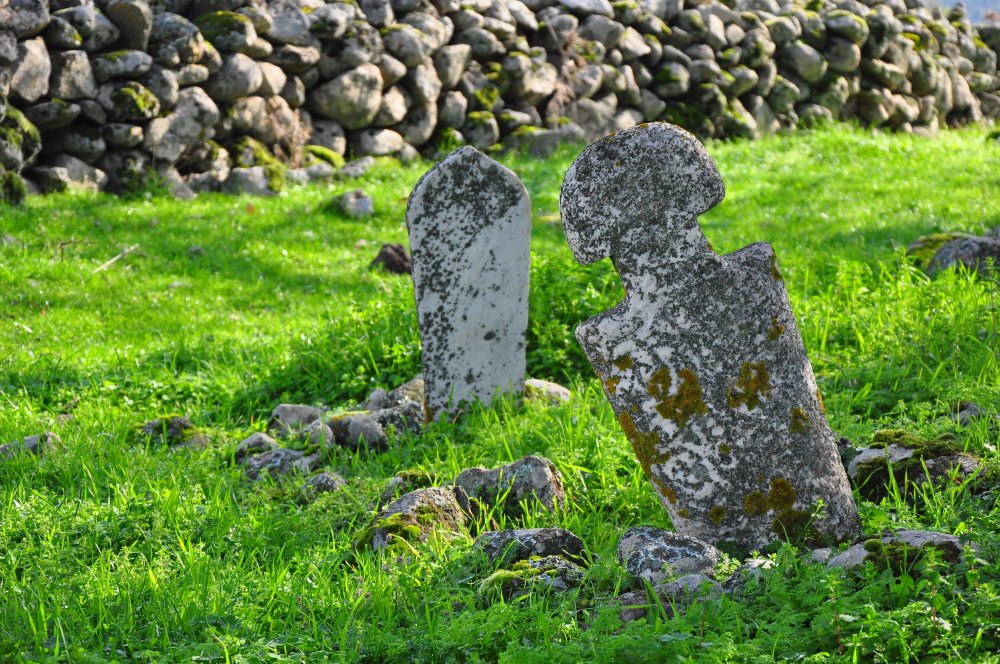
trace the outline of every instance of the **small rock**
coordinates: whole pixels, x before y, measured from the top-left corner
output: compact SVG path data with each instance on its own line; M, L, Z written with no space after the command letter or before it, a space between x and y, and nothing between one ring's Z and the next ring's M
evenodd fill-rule
M333 432L333 437L337 444L355 451L362 448L366 448L370 451L384 451L388 445L388 438L382 426L369 413L348 413L332 417L327 424Z
M8 461L23 455L32 455L40 458L54 451L55 447L63 444L59 436L52 432L47 432L43 434L29 436L0 446L0 460Z
M509 569L498 570L482 581L476 595L486 603L502 599L508 602L518 597L534 593L564 592L580 585L586 575L582 567L558 555L518 561Z
M399 472L391 478L376 503L376 509L380 509L386 505L396 500L400 497L415 490L432 487L438 483L437 476L425 471L415 470L405 470Z
M383 388L375 388L360 408L363 410L370 411L379 410L388 406L388 393Z
M305 405L281 404L275 408L269 419L267 429L270 434L280 438L290 433L304 429L314 422L322 418L324 411L316 407Z
M760 579L763 571L774 567L774 561L760 558L751 558L738 567L731 577L722 584L723 589L726 594L735 595L743 594L748 582L752 579Z
M391 273L398 274L412 274L412 265L410 257L405 247L399 244L383 244L377 255L370 264L368 268L379 267Z
M365 156L358 159L348 162L344 167L339 170L338 175L345 178L359 178L366 174L375 163L373 156Z
M422 404L407 400L396 406L385 408L371 412L371 416L382 428L387 433L393 431L399 434L407 433L417 434L421 431L426 420L426 414Z
M433 487L410 492L382 509L370 525L361 531L355 539L356 547L370 547L376 551L402 545L406 551L410 550L405 543L426 543L433 537L444 539L465 539L469 537L467 527L469 503L465 492L457 487Z
M277 449L279 446L275 440L266 434L261 432L255 432L246 438L238 444L234 455L234 459L237 464L241 464L247 461L251 457Z
M186 417L173 415L151 420L138 427L137 433L143 438L150 442L160 442L168 445L191 444L197 444L206 442L204 436L200 434L197 427Z
M709 601L719 599L723 593L722 585L702 574L690 574L668 583L653 587L657 599L649 598L646 590L639 590L620 595L616 600L622 606L620 617L623 622L627 622L644 619L647 615L649 609L662 606L667 618L687 610L695 601L702 600Z
M324 471L306 480L303 489L303 497L311 501L321 493L331 493L342 489L346 484L343 478L335 473L328 471Z
M302 473L309 473L321 464L321 453L317 452L307 455L304 451L280 448L254 456L246 463L246 474L249 479L258 480L266 470L271 476L280 476L295 472Z
M569 401L571 396L569 389L553 382L532 378L528 378L525 382L524 394L526 399L542 401L550 405L555 406Z
M887 565L898 573L903 562L908 566L917 562L923 555L926 547L935 547L947 563L955 564L964 554L964 546L958 538L949 534L930 531L910 530L904 530L879 538L874 538L853 546L827 560L827 568L840 567L849 570L862 566L867 560L879 567Z
M939 249L930 263L929 272L933 274L959 264L969 269L980 273L986 276L990 269L995 269L1000 263L1000 238L996 237L986 236L982 237L959 238L947 243Z
M396 407L407 401L416 403L422 405L425 400L425 383L422 375L418 375L405 383L389 392L388 396L387 407Z
M617 549L618 560L634 578L656 585L678 575L708 572L721 560L721 553L712 545L692 537L649 526L639 526L628 529L619 541Z
M528 456L502 467L490 469L479 467L465 469L456 477L454 484L463 488L469 496L488 506L494 506L501 496L505 496L503 505L504 513L515 518L523 515L522 501L533 502L536 498L546 509L554 510L556 505L562 506L565 498L560 473L551 461L543 457Z
M360 218L372 216L374 213L374 204L371 198L365 194L362 190L356 190L339 195L336 199L337 205L344 213L353 218Z
M559 528L535 528L484 532L475 539L474 548L481 550L487 557L490 563L498 563L503 566L508 566L518 561L536 557L559 556L571 558L582 558L585 548L583 541L572 532Z

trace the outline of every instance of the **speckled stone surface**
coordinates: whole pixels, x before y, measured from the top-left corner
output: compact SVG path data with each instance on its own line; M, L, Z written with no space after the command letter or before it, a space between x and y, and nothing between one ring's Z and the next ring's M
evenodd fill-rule
M464 402L480 401L488 405L496 392L519 393L523 390L525 367L525 336L528 312L529 248L531 207L527 193L515 174L470 146L458 149L424 175L412 192L406 210L420 333L428 415Z
M724 185L714 162L692 135L672 125L656 122L613 134L590 145L570 167L563 184L560 203L565 233L576 259L586 264L610 256L627 292L621 304L579 325L576 335L601 379L608 399L677 531L719 545L759 548L786 536L810 535L808 543L848 540L859 531L858 514L771 246L757 242L725 256L715 254L701 231L697 217L724 199ZM819 499L825 504L825 517L810 523L809 516Z

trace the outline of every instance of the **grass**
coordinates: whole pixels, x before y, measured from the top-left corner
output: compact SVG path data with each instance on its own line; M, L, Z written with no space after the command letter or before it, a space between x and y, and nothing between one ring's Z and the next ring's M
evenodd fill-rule
M402 438L381 456L340 452L329 465L348 480L346 490L300 505L300 481L248 483L230 461L236 444L284 401L350 408L375 387L392 388L419 372L419 345L410 280L367 269L381 242L405 242L405 197L427 166L381 163L361 181L295 191L279 199L209 196L181 203L157 195L120 200L102 196L62 195L32 199L24 209L0 209L0 234L18 242L0 247L0 442L53 429L66 447L40 460L24 457L0 465L0 659L38 661L581 661L996 661L1000 643L1000 508L995 487L976 495L956 485L859 503L866 533L911 526L946 531L976 540L982 550L957 567L930 560L902 573L870 567L860 576L827 571L787 545L775 554L779 572L766 575L750 598L698 604L684 616L621 624L609 600L631 584L613 558L617 539L631 524L670 526L571 334L576 323L614 304L623 293L608 261L584 268L573 263L554 217L561 176L577 152L567 147L548 159L504 158L524 180L534 203L528 373L571 386L575 399L557 408L505 403L476 410L456 424L432 424L420 438ZM981 129L945 133L933 140L841 128L755 142L709 144L729 189L726 201L702 219L707 237L721 253L760 239L773 243L835 430L865 444L879 427L902 427L924 435L955 432L964 447L997 467L997 433L985 420L962 430L950 419L961 399L994 409L999 400L997 284L959 271L929 279L907 261L902 247L920 234L956 230L981 232L1000 224L1000 150ZM472 465L493 466L532 453L549 456L564 474L567 508L477 527L558 525L581 535L596 559L579 591L484 606L474 595L484 570L465 542L433 543L407 561L351 550L351 538L370 518L372 501L396 471L421 468L447 478ZM206 430L211 443L203 449L168 449L133 439L133 426L172 411L185 414ZM359 186L374 197L375 217L349 220L328 203L335 194ZM102 271L96 268L133 244L139 249Z

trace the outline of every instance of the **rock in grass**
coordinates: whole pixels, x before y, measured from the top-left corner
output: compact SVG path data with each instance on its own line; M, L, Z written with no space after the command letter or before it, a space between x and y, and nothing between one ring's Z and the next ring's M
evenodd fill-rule
M267 428L270 434L280 438L293 432L302 430L312 423L322 418L324 411L319 408L307 405L287 404L281 404L272 411Z
M316 469L322 462L322 452L318 451L308 454L304 451L284 448L279 448L251 457L246 464L245 471L248 478L252 480L257 480L261 478L265 471L274 477L282 476L291 473L307 473Z
M376 503L376 509L380 509L402 496L415 490L434 486L440 482L437 475L421 470L405 470L399 472L390 479Z
M346 484L343 478L337 474L329 471L324 471L307 479L303 485L301 497L301 502L310 502L316 499L320 494L336 492L343 488Z
M535 528L484 532L477 537L473 547L482 551L487 557L490 563L497 563L503 566L508 566L518 561L539 557L558 556L571 559L580 559L583 555L585 547L583 541L572 532L559 528Z
M369 265L369 269L377 267L394 274L410 274L412 271L412 265L410 257L405 247L399 244L383 244L376 256Z
M944 533L916 530L903 530L896 533L877 538L870 539L861 544L857 544L827 560L827 567L841 567L848 570L857 568L870 561L878 568L890 568L897 574L910 571L911 567L923 559L932 547L947 564L956 564L964 556L964 546L958 537Z
M525 398L529 400L536 400L541 401L553 406L568 402L571 396L570 390L554 382L531 378L525 380L524 393Z
M988 236L982 237L958 238L949 242L938 249L928 268L928 273L933 274L960 265L968 269L979 273L983 276L1000 266L1000 238Z
M650 610L663 612L665 619L686 611L695 601L709 601L719 599L723 593L721 585L702 574L690 574L670 582L653 587L653 597L646 589L625 593L614 599L621 606L620 617L623 622L627 622L644 619Z
M745 593L748 588L748 581L762 579L762 571L774 568L774 561L762 558L752 558L743 562L735 571L730 578L725 581L722 586L725 593L731 595L740 595Z
M366 174L375 164L375 159L370 156L365 156L358 159L352 160L345 165L338 171L337 175L344 178L359 178Z
M447 540L468 538L469 501L467 496L461 488L452 486L421 489L410 492L383 508L368 526L355 536L355 548L370 548L376 551L389 549L408 552L413 544L426 543L433 538Z
M373 418L371 414L362 412L346 413L335 416L328 421L328 425L333 432L334 439L338 445L354 450L365 448L371 451L384 451L388 445L388 438L384 430L377 420Z
M147 442L160 442L168 445L195 444L204 444L207 440L199 431L197 427L186 417L175 415L169 415L149 421L137 427L136 433L139 438Z
M60 437L51 431L43 434L29 436L0 446L0 460L8 461L24 455L32 455L40 458L54 451L56 446L62 444Z
M945 435L930 439L925 439L903 430L880 430L874 435L871 447L862 450L853 457L847 467L848 476L858 488L861 495L871 500L877 500L888 495L891 486L890 477L904 493L907 484L918 485L928 481L936 482L951 477L953 472L956 481L961 483L981 471L981 463L974 456L964 453L961 446L953 436Z
M374 213L374 204L372 199L362 190L354 190L340 195L335 200L336 205L343 213L352 218L363 218L372 216Z
M641 466L679 533L736 549L762 548L784 539L815 542L848 540L859 531L858 511L829 426L773 249L767 243L755 243L722 257L710 248L697 219L724 199L724 185L715 163L693 135L666 123L648 123L610 135L590 145L570 167L561 190L560 207L565 235L576 259L585 265L610 256L624 283L627 298L621 304L577 326L577 338L601 380L609 400ZM820 500L826 508L821 518L812 518Z
M560 556L546 556L539 558L533 558L516 562L510 568L497 570L481 582L477 591L477 597L486 604L501 600L508 602L518 597L530 594L563 592L579 586L585 577L584 568Z
M618 560L632 577L655 585L666 581L674 576L698 573L710 572L721 560L721 553L712 545L695 538L649 526L638 526L629 529L618 542L617 552Z
M498 505L509 516L517 518L524 515L524 504L529 504L536 500L549 511L563 505L565 496L559 471L549 459L537 456L528 456L507 465L491 469L476 467L463 470L455 479L454 484L463 488L467 494L488 508Z
M254 432L238 444L234 455L234 459L237 464L242 464L254 456L277 449L279 446L275 440L266 434L261 432Z

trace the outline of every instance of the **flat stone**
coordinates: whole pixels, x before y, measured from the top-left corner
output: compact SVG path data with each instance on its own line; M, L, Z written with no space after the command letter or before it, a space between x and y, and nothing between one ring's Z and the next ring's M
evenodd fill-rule
M504 512L513 517L518 517L525 513L521 503L526 501L530 503L536 500L548 510L554 510L557 505L561 507L565 499L560 473L552 462L544 457L534 456L527 456L510 464L491 469L476 467L463 470L454 480L454 484L463 488L470 498L474 498L487 506L495 506L502 497Z
M616 603L621 604L620 617L623 622L645 619L649 610L663 610L665 619L683 613L697 601L710 601L719 599L723 593L722 585L702 574L691 574L653 588L656 598L650 598L646 589L626 593L615 598Z
M322 409L313 406L292 404L281 404L272 411L267 428L270 434L280 437L304 429L313 422L321 419L324 413Z
M0 461L9 461L23 455L31 455L39 458L53 451L57 445L62 444L59 436L52 432L29 436L0 446Z
M377 267L394 274L410 274L412 271L412 265L410 257L405 247L399 244L383 244L376 256L369 265L369 269Z
M320 451L308 455L304 451L283 448L279 448L274 450L254 456L246 463L245 472L248 478L252 480L258 480L266 473L276 477L292 473L309 473L322 463Z
M404 495L381 510L367 530L359 539L361 545L369 544L376 551L391 547L400 539L412 544L428 542L433 537L447 540L468 538L468 499L459 487L433 487L413 491Z
M927 547L935 547L947 563L956 563L964 554L964 546L957 536L932 531L904 530L895 533L874 538L863 543L857 544L830 558L826 563L827 568L840 567L849 570L862 566L867 561L884 564L885 545L905 548L908 553L906 564L914 564Z
M333 432L337 444L355 450L366 448L375 451L382 451L387 447L388 438L382 426L369 413L349 413L333 417L328 423Z
M234 459L236 463L244 463L254 456L277 449L279 446L275 440L266 434L261 432L255 432L246 438L238 444L234 454Z
M618 560L633 578L655 585L666 581L675 576L696 573L710 572L721 559L721 553L712 545L697 539L650 526L638 526L629 529L619 541L617 549Z
M546 556L541 558L537 557L515 563L512 569L497 570L481 582L477 591L477 597L486 604L499 600L510 602L519 597L530 594L565 592L580 585L585 577L585 571L581 566L561 556Z
M335 202L338 208L348 216L352 218L363 218L372 216L374 213L374 204L372 199L362 190L354 190L342 194L336 197Z
M539 379L532 378L528 378L525 382L524 390L525 398L529 400L534 400L541 401L553 406L562 404L568 402L572 396L569 389L556 383Z
M335 492L343 488L346 484L343 478L335 473L328 471L324 471L306 480L303 487L303 496L308 500L314 499L319 495L323 493L330 493Z
M431 413L474 400L488 405L497 392L520 394L524 384L531 205L526 191L515 174L473 148L465 147L455 151L422 178L409 197L407 216L418 315L422 345L422 361L427 394L427 407Z
M585 265L610 256L622 279L626 296L620 305L579 325L576 335L603 384L607 398L678 532L718 545L725 543L741 549L759 549L786 537L797 540L815 530L816 539L841 541L852 538L860 529L857 510L771 246L758 242L726 256L715 254L702 233L696 217L722 201L725 187L714 163L693 135L671 125L655 122L616 133L589 146L568 170L560 196L564 231L576 259ZM819 499L825 504L826 516L814 520L810 517Z

